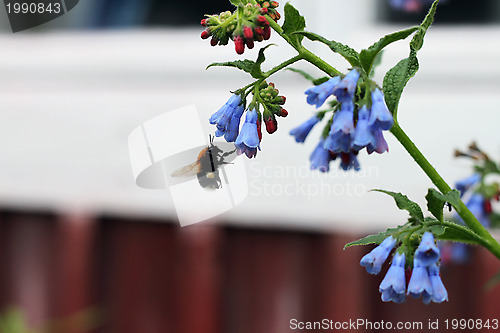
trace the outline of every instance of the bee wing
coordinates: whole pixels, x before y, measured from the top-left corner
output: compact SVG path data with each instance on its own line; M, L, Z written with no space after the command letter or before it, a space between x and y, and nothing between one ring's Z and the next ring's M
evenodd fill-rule
M201 170L201 166L199 162L200 161L196 161L192 163L172 172L171 176L174 177L180 177L185 176L185 177L189 176L193 176L200 172Z

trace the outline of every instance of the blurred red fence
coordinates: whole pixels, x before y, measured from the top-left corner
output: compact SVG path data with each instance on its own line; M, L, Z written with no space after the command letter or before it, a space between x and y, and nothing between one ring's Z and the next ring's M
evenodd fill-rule
M330 234L238 228L202 224L181 228L175 223L159 223L155 221L28 213L5 211L0 214L0 306L16 305L22 308L33 327L51 319L66 317L92 307L102 310L103 325L94 332L119 333L219 333L292 332L289 321L319 321L325 319L340 321L363 319L373 322L422 322L425 328L429 320L439 319L443 326L445 319L500 319L500 287L486 293L483 285L500 267L500 263L483 249L473 249L472 260L465 264L442 267L442 276L449 293L450 303L425 305L421 301L411 299L403 305L387 304L380 301L378 286L384 275L374 276L367 274L359 264L360 258L369 251L369 247L355 247L342 251L344 244L363 235L347 234ZM64 332L81 332L78 328L68 329ZM371 330L359 329L355 332L367 332Z

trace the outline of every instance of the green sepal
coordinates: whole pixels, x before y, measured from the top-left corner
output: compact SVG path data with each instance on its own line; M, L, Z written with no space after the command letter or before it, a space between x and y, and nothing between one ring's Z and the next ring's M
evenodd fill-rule
M429 189L427 195L426 194L427 206L428 210L440 221L443 222L443 207L448 201L452 206L457 207L460 201L460 192L457 190L453 190L444 195L434 189Z
M331 78L327 76L315 79L313 76L308 73L304 71L299 69L289 67L285 69L299 74L305 78L306 79L310 81L315 85L318 85L323 83L329 80Z
M408 29L389 34L383 37L378 41L372 45L367 49L362 50L359 55L359 59L362 67L366 73L371 73L374 62L376 58L380 51L388 45L399 40L405 39L410 35L421 28L417 26Z
M410 215L409 221L413 223L421 223L425 220L420 206L416 203L410 200L407 196L402 194L384 190L379 189L375 189L371 191L375 191L387 194L393 197L399 209L408 211Z
M365 237L355 241L349 243L344 246L344 250L345 249L351 246L367 245L372 244L379 244L383 242L386 238L392 235L400 229L398 228L390 228L383 232L376 234L369 235Z
M303 36L299 35L293 35L294 32L303 31L306 26L305 19L304 17L300 15L299 11L291 5L292 4L287 3L284 8L285 20L282 27L284 33L290 37L291 41L296 47L300 46Z
M377 55L374 60L373 63L371 70L371 71L369 74L369 76L370 78L374 76L375 74L375 70L382 62L382 58L384 50L381 50Z
M435 0L428 12L428 13L424 19L420 26L421 29L417 32L410 43L410 48L417 51L421 49L422 48L425 35L428 29L432 24L434 20L434 18L439 0Z
M415 75L419 68L419 64L416 55L416 51L412 49L408 58L403 59L386 73L383 82L383 89L386 103L388 108L396 119L397 116L397 109L401 95L410 78L411 78Z
M303 31L299 31L294 34L299 34L304 36L312 41L318 41L330 47L332 51L339 54L345 58L353 67L361 67L360 60L358 52L348 46L338 42L332 40L328 40L320 35L310 32Z

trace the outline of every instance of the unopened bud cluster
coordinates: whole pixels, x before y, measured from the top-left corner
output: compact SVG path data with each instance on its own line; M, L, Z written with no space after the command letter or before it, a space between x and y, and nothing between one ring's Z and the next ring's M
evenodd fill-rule
M261 102L264 106L263 119L266 127L266 131L270 134L276 132L277 128L277 123L276 116L285 117L289 114L282 106L286 101L286 96L279 96L279 90L275 88L274 82L267 84L266 81L262 81L259 93Z
M271 14L270 10L274 11L272 17L278 17L277 13L275 9L279 3L272 4L266 1L262 4L248 4L244 6L240 6L233 12L228 11L215 15L209 15L201 21L201 25L207 28L201 34L201 39L207 39L211 37L211 46L222 45L227 45L229 40L233 40L235 45L235 49L238 54L243 54L246 47L253 49L255 40L259 42L270 38L271 31L268 19L263 15Z
M278 21L281 17L276 8L280 5L277 1L275 1L257 0L258 6L262 7L262 12L270 17L275 21Z

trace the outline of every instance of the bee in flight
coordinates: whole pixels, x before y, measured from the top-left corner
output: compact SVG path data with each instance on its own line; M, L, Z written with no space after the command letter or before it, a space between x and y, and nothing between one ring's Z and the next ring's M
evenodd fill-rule
M173 177L187 177L196 175L200 186L208 190L215 190L222 187L222 183L219 172L220 165L231 163L223 159L236 152L236 149L227 152L213 144L214 136L209 135L210 145L202 149L199 154L196 161L175 171L170 175Z

